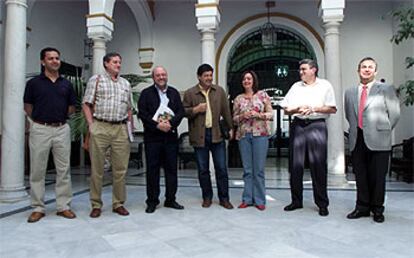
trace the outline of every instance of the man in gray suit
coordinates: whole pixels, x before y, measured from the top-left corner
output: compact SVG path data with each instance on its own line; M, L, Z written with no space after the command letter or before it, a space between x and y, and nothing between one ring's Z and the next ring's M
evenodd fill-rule
M377 73L377 63L373 58L367 57L359 61L358 70L360 81L359 86L348 89L345 93L345 114L349 124L349 144L352 157L353 170L356 178L357 194L356 209L346 216L349 219L355 219L369 216L372 211L374 221L380 223L384 221L384 214L385 180L389 167L391 144L391 133L399 118L400 114L399 100L396 94L394 87L376 81L375 77Z

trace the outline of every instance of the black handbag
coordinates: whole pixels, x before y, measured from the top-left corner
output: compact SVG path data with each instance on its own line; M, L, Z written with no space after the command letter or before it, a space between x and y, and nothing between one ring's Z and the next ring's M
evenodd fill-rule
M226 123L225 123L224 119L220 119L219 123L220 129L221 134L224 139L228 140L230 137L230 130Z

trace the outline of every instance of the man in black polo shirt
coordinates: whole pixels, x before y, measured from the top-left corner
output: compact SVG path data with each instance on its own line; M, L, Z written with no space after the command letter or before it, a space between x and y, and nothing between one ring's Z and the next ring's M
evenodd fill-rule
M56 169L56 184L55 188L56 192L57 215L70 219L77 217L70 209L70 204L72 197L70 170L70 155L71 149L70 128L66 121L69 115L75 111L76 97L71 83L59 75L60 61L60 53L57 49L51 48L44 48L40 54L41 63L44 71L40 74L27 82L24 97L24 109L27 115L31 120L29 143L30 151L30 176L31 198L32 206L34 210L28 218L28 222L36 222L45 216L45 205L44 201L45 189L45 177L49 153L51 148Z

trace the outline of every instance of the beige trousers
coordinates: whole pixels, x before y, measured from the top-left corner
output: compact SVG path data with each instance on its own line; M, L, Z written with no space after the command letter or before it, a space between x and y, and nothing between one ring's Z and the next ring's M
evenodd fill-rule
M92 167L90 189L90 197L92 208L101 208L103 204L101 197L103 180L105 156L106 151L110 146L111 154L112 171L113 181L112 204L113 210L123 205L126 200L125 176L127 171L130 152L130 146L127 133L126 124L112 124L95 120L91 128L90 148L91 164Z
M71 147L70 128L68 124L57 127L50 127L32 122L30 129L29 143L30 151L30 173L31 201L34 211L45 213L45 207L44 199L45 191L45 177L50 149L52 149L53 158L56 169L56 182L55 186L57 209L59 211L70 209L70 204L72 196L70 169L70 157Z

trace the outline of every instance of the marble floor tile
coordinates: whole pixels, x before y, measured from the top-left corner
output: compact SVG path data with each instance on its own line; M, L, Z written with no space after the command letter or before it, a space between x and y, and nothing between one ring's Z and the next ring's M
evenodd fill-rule
M14 204L0 204L0 257L32 258L65 257L145 257L170 258L181 257L236 258L297 257L362 257L407 258L414 257L414 194L413 185L394 181L387 181L388 190L386 199L385 222L381 224L373 222L372 217L350 220L346 219L346 214L353 210L355 203L355 185L343 177L332 176L329 187L330 213L328 217L320 217L313 200L313 195L309 181L305 184L303 209L285 213L283 207L290 203L290 193L287 173L270 170L267 174L267 202L265 211L259 211L255 208L227 210L219 206L215 187L213 205L207 209L201 207L201 193L194 169L180 171L179 186L177 201L186 207L183 211L163 207L164 197L164 186L161 187L160 204L152 215L145 213L145 201L146 197L145 180L141 174L132 174L128 180L126 208L130 211L130 215L124 217L113 213L111 205L112 191L108 174L102 197L104 204L102 216L96 219L89 218L90 206L87 176L81 173L79 177L74 176L74 194L71 208L77 213L77 219L69 220L55 215L54 184L47 186L47 196L46 216L41 221L31 224L25 222L31 211L27 201ZM240 169L231 169L230 175L231 181L230 195L233 205L237 207L240 202L242 190ZM305 174L305 181L310 179Z

